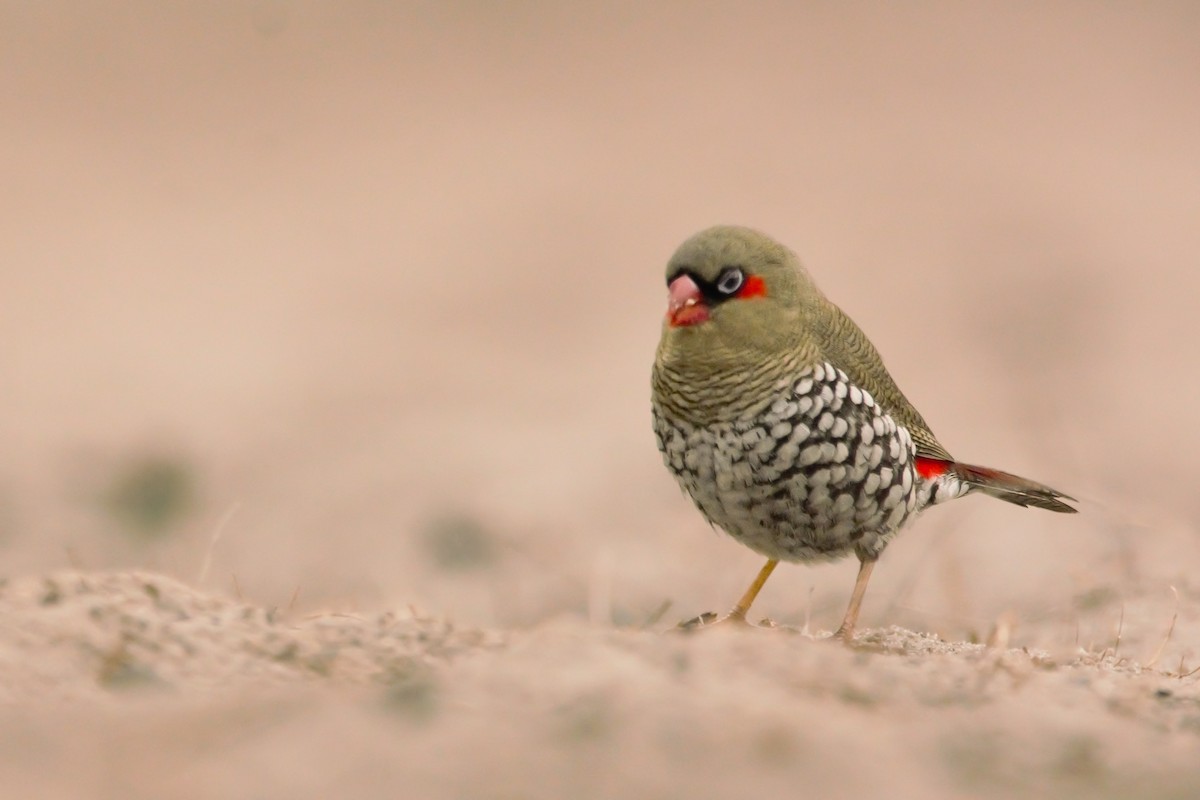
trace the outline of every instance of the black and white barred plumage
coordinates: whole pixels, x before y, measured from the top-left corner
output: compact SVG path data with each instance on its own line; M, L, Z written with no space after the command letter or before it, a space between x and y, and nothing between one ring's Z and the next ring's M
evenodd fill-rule
M943 486L920 477L915 468L916 451L910 433L877 405L871 395L853 384L845 373L827 362L775 383L771 405L758 413L731 420L698 425L674 418L655 402L654 427L663 461L709 522L768 558L793 561L839 558L854 550L862 558L875 558L907 519L930 502L936 486L938 501L958 495L964 488L960 480Z

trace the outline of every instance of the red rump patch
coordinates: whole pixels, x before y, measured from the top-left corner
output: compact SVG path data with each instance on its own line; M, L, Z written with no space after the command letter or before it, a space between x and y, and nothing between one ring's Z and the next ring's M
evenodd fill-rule
M918 456L915 460L915 466L917 471L921 477L928 480L944 474L949 470L951 466L950 462L942 460Z
M737 296L743 299L766 296L767 292L767 288L764 280L760 276L752 275L747 277L742 288L738 291Z

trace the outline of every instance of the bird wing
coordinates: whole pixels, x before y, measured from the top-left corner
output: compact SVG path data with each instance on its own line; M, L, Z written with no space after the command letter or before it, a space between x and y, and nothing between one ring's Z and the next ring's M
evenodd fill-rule
M886 369L878 352L858 326L834 304L826 300L816 309L815 327L819 346L826 359L841 368L855 384L869 392L878 404L911 433L918 456L953 461L953 457L937 440L932 431L912 404L908 401Z

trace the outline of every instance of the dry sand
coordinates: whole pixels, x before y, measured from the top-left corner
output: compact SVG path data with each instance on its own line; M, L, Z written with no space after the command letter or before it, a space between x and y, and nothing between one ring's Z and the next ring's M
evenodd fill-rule
M1200 7L1196 3L915 4L501 3L0 3L0 573L0 797L15 797L977 797L1199 797L1200 497L1195 488L1200 207ZM730 604L761 566L756 556L708 529L662 468L649 427L648 373L663 308L662 264L683 237L714 222L754 224L795 247L823 289L858 320L951 453L1041 480L1080 498L1082 513L1068 519L974 497L933 510L891 544L871 582L855 651L819 640L838 620L853 581L854 563L778 569L754 611L810 632L669 634L673 621Z
M591 627L570 619L502 633L467 630L411 611L297 616L195 591L155 573L62 573L7 582L0 590L0 678L6 710L0 756L7 797L559 797L892 796L1193 797L1200 778L1200 677L1140 666L1119 649L1052 655L1043 651L951 642L895 627L863 633L853 649L792 630L669 632ZM1183 604L1195 635L1200 597Z

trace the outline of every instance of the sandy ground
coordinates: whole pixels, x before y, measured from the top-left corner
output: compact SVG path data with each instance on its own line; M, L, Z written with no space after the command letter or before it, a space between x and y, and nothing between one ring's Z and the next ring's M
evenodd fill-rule
M1197 669L1200 659L1200 498L1195 489L1200 187L1200 14L1195 3L992 5L415 3L38 4L0 2L0 611L0 795L22 797L655 797L773 795L1196 797ZM975 497L931 511L889 547L867 595L862 646L852 651L818 640L840 617L856 568L850 563L778 569L754 610L800 632L668 634L674 621L731 604L759 568L758 558L707 528L661 466L648 425L648 373L663 308L662 264L683 237L714 222L751 223L795 247L823 289L857 319L948 448L961 458L1025 474L1078 496L1082 513L1065 519Z
M1200 771L1195 755L1200 728L1200 676L1138 664L1116 638L1104 649L1063 653L1009 648L1005 628L996 630L992 646L951 642L895 627L865 632L852 649L794 629L684 632L590 626L571 618L506 633L467 630L411 610L368 614L296 615L206 595L155 573L61 573L9 582L0 589L0 653L6 717L0 761L11 797L723 797L752 791L761 796L891 796L1194 797ZM1179 609L1188 622L1172 633L1192 639L1200 628L1200 597L1192 596Z

